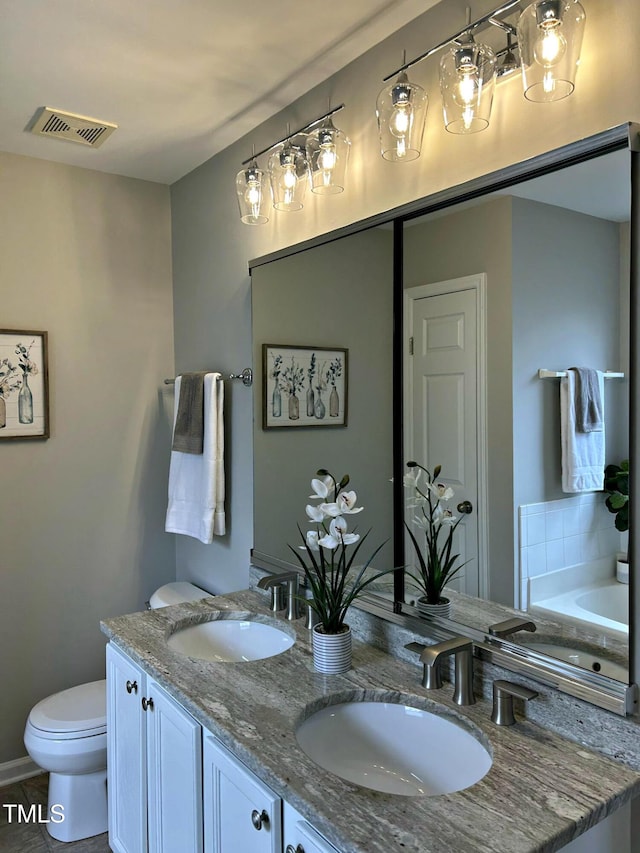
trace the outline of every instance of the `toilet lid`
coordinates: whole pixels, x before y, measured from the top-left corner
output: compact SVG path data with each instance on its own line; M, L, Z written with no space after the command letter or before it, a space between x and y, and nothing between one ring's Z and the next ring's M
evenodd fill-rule
M58 737L69 736L72 732L84 737L105 732L106 728L106 680L101 680L80 685L52 695L44 699L33 708L28 720L35 728Z

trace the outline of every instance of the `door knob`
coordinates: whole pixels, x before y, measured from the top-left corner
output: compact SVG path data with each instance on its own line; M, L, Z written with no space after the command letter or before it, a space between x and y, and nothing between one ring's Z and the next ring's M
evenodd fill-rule
M458 512L465 514L471 514L473 511L473 507L471 501L465 500L458 504L457 507Z
M251 814L251 820L253 825L256 830L261 830L263 827L268 828L269 824L269 816L267 812L263 809L261 813L254 809Z

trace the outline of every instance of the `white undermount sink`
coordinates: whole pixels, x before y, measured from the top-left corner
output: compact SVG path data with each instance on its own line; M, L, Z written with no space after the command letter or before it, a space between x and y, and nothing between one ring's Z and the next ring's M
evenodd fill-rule
M171 649L193 658L216 662L238 662L259 660L281 654L294 644L295 637L273 625L243 619L221 618L178 629L168 637L167 643Z
M431 796L455 792L469 787L483 778L492 766L492 759L488 751L473 734L442 716L405 705L372 701L354 701L327 706L312 714L298 726L296 736L299 746L317 764L347 781L381 792L409 796Z

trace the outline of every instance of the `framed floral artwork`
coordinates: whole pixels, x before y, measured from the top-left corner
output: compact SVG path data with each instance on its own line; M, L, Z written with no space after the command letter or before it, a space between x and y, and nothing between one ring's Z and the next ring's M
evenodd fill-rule
M263 429L301 427L330 427L347 425L347 399L348 349L336 348L263 344Z
M48 373L47 358L47 331L0 329L0 439L10 439L49 438Z

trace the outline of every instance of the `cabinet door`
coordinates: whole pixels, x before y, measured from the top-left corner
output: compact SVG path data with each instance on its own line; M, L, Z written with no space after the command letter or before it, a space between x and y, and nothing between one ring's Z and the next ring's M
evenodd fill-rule
M282 853L282 823L281 800L247 768L218 743L214 737L205 732L203 753L205 853Z
M335 847L324 838L291 806L286 801L283 805L283 830L285 853L338 853Z
M145 722L140 703L145 687L145 676L131 660L110 643L107 648L107 762L108 784L109 844L114 853L147 853L147 786Z
M146 690L147 709L144 715L147 723L148 805L148 826L149 848L152 853L202 853L202 763L201 726L152 679L148 676Z

